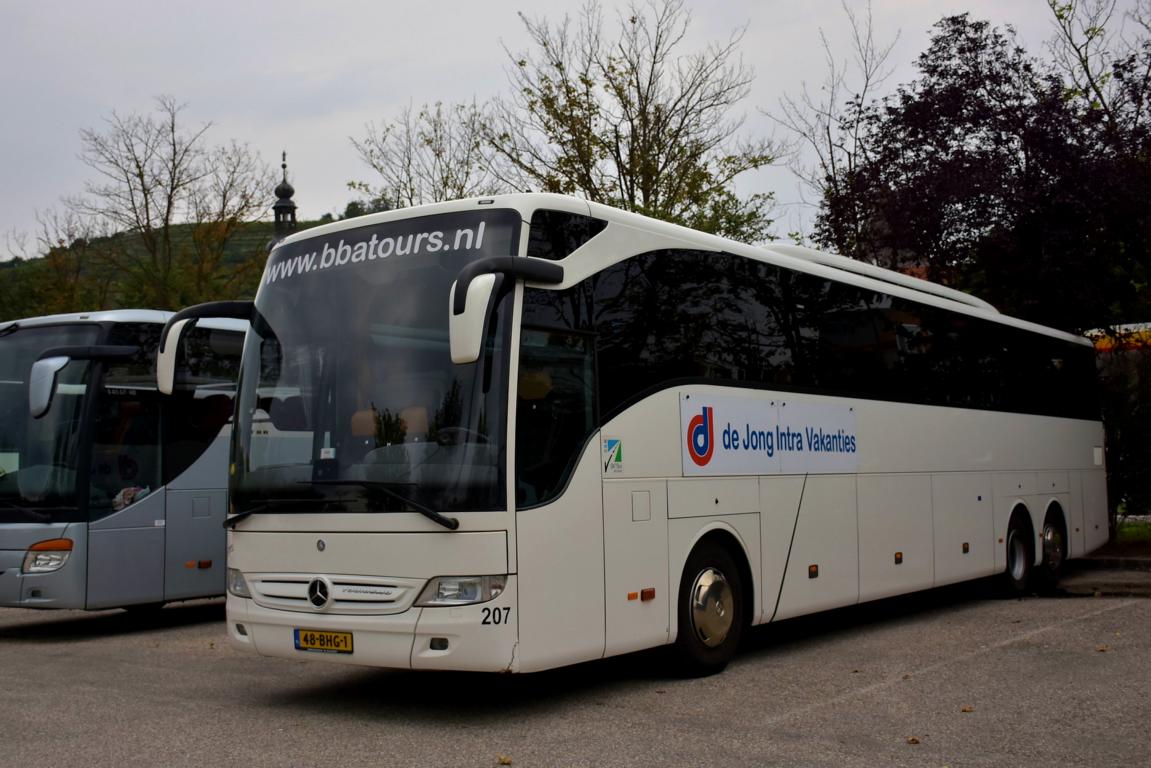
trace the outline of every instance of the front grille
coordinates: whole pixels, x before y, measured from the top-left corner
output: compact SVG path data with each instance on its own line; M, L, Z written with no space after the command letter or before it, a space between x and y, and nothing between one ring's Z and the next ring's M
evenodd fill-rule
M342 575L321 575L331 585L328 603L320 608L315 608L308 598L308 585L321 574L245 574L254 601L262 607L311 613L372 615L400 613L410 608L424 582L418 579L350 576Z

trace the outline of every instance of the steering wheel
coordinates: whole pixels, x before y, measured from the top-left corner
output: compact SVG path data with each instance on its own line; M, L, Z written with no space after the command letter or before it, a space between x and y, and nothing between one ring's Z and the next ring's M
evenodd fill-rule
M490 443L488 436L470 428L464 427L447 427L437 430L436 435L435 442L441 446L456 445L461 443L460 437L469 438L473 438L472 442L484 444ZM454 435L455 439L451 439Z

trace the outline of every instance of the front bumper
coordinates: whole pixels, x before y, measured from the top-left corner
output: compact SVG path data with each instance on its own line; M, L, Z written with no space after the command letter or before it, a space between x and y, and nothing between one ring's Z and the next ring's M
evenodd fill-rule
M235 645L267 656L402 669L428 669L493 672L515 671L515 650L518 633L516 576L511 575L500 597L485 603L456 607L410 608L400 613L383 615L354 615L305 610L280 610L257 605L253 600L229 595L227 599L227 625L229 637ZM296 650L294 637L295 628L353 633L353 652L346 654Z

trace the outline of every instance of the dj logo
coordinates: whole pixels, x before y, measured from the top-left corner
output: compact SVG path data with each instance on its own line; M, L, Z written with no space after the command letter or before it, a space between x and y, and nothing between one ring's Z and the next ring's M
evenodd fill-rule
M689 421L687 431L687 444L689 456L695 464L702 467L707 465L710 461L714 452L713 407L703 407L700 415L696 415Z

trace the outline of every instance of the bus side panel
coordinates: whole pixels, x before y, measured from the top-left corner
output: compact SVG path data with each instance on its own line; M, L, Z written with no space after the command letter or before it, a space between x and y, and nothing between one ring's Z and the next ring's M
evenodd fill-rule
M668 581L668 493L666 481L622 481L606 480L604 484L604 515L606 655L624 653L667 643L669 635L669 606L674 605ZM654 590L649 597L639 599L646 589Z
M934 579L931 477L923 474L902 474L898 475L862 475L858 479L859 531L859 598L862 602L931 587Z
M995 571L996 554L995 518L990 475L984 473L949 473L933 475L932 480L932 503L934 522L935 585L939 586L989 575Z
M165 545L165 570L164 599L173 600L224 594L225 586L225 533L222 525L226 515L228 438L231 430L225 428L190 466L169 482L167 489L167 519Z
M1070 509L1066 511L1068 515L1068 549L1069 557L1080 557L1085 554L1084 531L1084 505L1082 472L1070 472L1069 477Z
M1105 544L1109 538L1108 515L1105 472L1101 469L1082 472L1083 491L1085 553L1091 552Z
M752 624L762 623L761 598L758 594L761 574L761 537L759 525L760 501L760 489L758 477L724 477L720 478L698 478L670 480L668 484L668 517L675 521L672 528L681 532L680 538L671 542L671 563L670 584L672 589L678 591L684 562L690 553L688 546L698 538L697 532L705 531L706 527L698 524L679 525L678 520L706 517L714 521L722 521L725 527L737 532L753 583L744 588L750 589L754 601L747 620Z
M88 585L87 608L94 609L144 603L161 602L163 598L163 569L164 553L165 493L161 489L119 512L89 525L88 554Z
M599 434L592 438L580 459L566 491L553 503L537 508L518 511L516 523L519 600L519 650L517 654L519 671L528 672L602 657L605 648L603 504Z
M1033 551L1038 556L1039 531L1042 525L1042 510L1036 511L1034 494L1036 489L1035 473L1021 472L993 474L995 534L994 573L1000 573L1006 569L1006 539L1012 513L1017 506L1024 505L1032 519L1032 525L1035 533ZM1035 520L1036 514L1040 515L1040 520Z
M804 476L787 476L783 477L763 477L759 478L762 537L762 587L761 591L763 621L770 621L778 605L784 578L784 574L805 482Z
M858 522L856 496L856 477L852 475L813 475L808 478L776 618L782 619L857 603L859 598Z
M164 600L174 600L223 595L225 587L225 539L223 527L227 495L226 490L182 491L168 491L166 522Z

